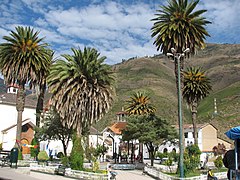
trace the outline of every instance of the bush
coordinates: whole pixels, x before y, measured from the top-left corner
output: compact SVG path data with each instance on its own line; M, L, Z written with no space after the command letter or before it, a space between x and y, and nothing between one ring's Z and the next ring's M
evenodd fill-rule
M64 156L63 152L58 152L57 154L57 158L63 158Z
M73 146L70 156L70 160L71 164L70 165L71 169L76 170L83 170L83 163L84 159L83 154L83 150L81 142L81 137L77 137L76 134L73 139Z
M223 163L222 159L223 161L222 156L218 156L214 161L215 168L216 167L219 169L223 167Z
M38 155L38 160L41 161L46 161L50 158L49 157L46 151L40 151Z
M200 160L200 156L201 152L198 146L199 145L193 145L186 147L184 154L184 168L185 174L188 174L189 172L193 172L195 171L198 166L199 168Z
M34 157L36 160L37 155L38 157L39 149L39 144L38 140L34 137L32 140L31 145L35 146L30 148L31 157Z
M23 160L22 153L21 149L18 149L18 160Z
M70 164L69 159L67 156L62 156L61 158L61 162L64 166L69 167Z

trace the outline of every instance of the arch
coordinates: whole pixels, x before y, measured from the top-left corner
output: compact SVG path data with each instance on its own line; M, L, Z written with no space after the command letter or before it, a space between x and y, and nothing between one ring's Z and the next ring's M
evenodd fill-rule
M167 147L166 149L165 147L163 150L163 153L167 153L168 151Z

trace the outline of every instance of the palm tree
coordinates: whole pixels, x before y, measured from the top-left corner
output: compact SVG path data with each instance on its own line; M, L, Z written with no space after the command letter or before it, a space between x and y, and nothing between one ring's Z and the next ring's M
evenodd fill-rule
M191 54L195 54L197 49L201 49L205 47L205 37L210 36L206 30L204 26L212 22L205 20L207 19L201 16L201 15L208 10L200 10L194 11L194 10L199 2L199 0L194 0L188 3L188 0L169 0L169 4L165 6L161 6L161 10L157 10L156 18L154 18L150 21L154 21L153 27L151 28L152 32L151 36L156 38L153 44L157 46L157 50L161 50L165 55L173 48L179 53L182 54L185 49L189 48ZM175 61L175 69L176 85L178 81L178 70L177 61ZM182 73L184 67L184 61L183 56L180 61L180 68ZM181 83L183 89L183 78L181 75Z
M63 120L63 124L76 130L79 137L85 129L89 127L92 123L101 118L109 109L113 101L113 90L112 85L113 81L112 72L110 66L103 63L106 57L100 57L100 53L93 48L84 48L84 50L78 49L72 49L73 55L61 55L65 60L59 60L51 66L50 73L47 80L52 97L52 102L58 112Z
M150 104L150 97L141 92L135 92L130 99L126 101L128 103L127 107L125 111L130 115L139 115L150 114L154 114L156 110L156 108L154 106Z
M39 89L37 102L36 111L36 126L39 127L40 127L41 114L43 111L44 103L44 99L47 86L47 76L49 75L50 67L50 66L53 62L53 58L54 52L50 50L49 51L49 63L50 63L47 67L47 68L41 70L42 74L41 75L41 80L38 84L38 89ZM37 134L36 132L35 136Z
M8 42L0 43L0 69L4 77L6 83L11 84L18 83L19 89L17 93L16 106L17 112L18 110L17 124L16 143L20 142L21 138L22 114L24 109L25 99L25 84L28 83L31 89L33 87L41 81L42 73L46 70L49 65L49 54L47 49L48 45L45 43L43 43L43 38L38 37L40 31L34 31L34 29L29 27L23 27L19 26L14 29L17 31L11 31L10 36L5 36L2 38Z
M180 67L178 68L178 61L175 60L175 73L177 89L178 89L178 81L180 77L181 87L183 89L183 77L182 73L178 78L178 69L182 72L184 68L184 58L180 55L183 54L185 49L189 48L191 54L195 54L196 50L200 48L200 49L206 47L204 42L206 36L210 36L204 27L211 22L206 20L207 19L201 16L207 10L198 10L194 11L196 7L200 0L193 0L189 3L188 0L169 0L168 5L164 5L160 7L161 9L157 11L156 17L151 20L155 22L152 28L151 27L152 32L151 36L156 38L153 44L157 46L157 50L161 50L165 55L170 52L171 47L172 49L173 47L178 54L174 54L173 58L180 57ZM183 131L180 131L179 141L180 153L180 157L179 161L180 167L180 176L183 177L183 149L184 145L182 139L184 138ZM182 109L178 108L178 117L179 129L183 129L183 126L181 122L181 110ZM179 97L178 106L180 107L182 101ZM178 95L180 94L179 90L177 90Z
M192 122L193 128L194 142L197 146L198 144L198 136L196 124L197 112L197 107L200 101L207 96L212 88L211 84L210 86L210 81L208 77L206 77L205 73L200 67L194 68L196 67L189 67L184 73L184 80L183 97L186 101L190 108L192 115Z

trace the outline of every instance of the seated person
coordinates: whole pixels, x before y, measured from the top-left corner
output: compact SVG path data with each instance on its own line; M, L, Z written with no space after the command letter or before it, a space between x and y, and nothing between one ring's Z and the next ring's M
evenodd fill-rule
M116 172L112 170L112 166L110 165L108 166L108 170L110 173L111 177L114 177L118 174Z
M209 169L207 177L207 180L217 180L217 179L216 175L215 177L211 169Z

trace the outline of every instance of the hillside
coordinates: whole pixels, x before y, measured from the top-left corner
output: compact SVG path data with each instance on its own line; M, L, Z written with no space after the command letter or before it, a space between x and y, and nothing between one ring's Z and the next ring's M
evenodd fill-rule
M208 97L201 102L198 109L198 123L209 122L219 129L219 136L226 139L224 132L232 127L240 125L240 53L240 45L222 44L207 44L207 47L203 50L199 51L196 56L191 57L185 61L185 67L192 66L201 66L206 71L207 75L211 80L213 90ZM114 122L116 118L115 113L121 111L126 106L125 101L136 91L144 91L151 97L151 101L157 108L157 115L158 115L168 120L173 124L177 124L177 98L174 71L174 65L168 58L163 55L158 55L153 57L131 58L120 63L112 66L115 76L116 81L115 85L116 89L116 94L113 106L110 112L104 116L102 120L97 123L96 127L100 130ZM186 107L185 103L183 103L184 113L184 123L191 123L191 116L189 111ZM218 114L214 116L214 98L217 98L217 104ZM0 92L6 92L6 88L3 84L3 80L0 80Z
M231 128L231 127L240 125L239 119L240 115L239 105L240 95L240 45L222 44L208 44L204 50L198 52L196 56L193 56L186 60L185 67L192 66L201 66L205 70L207 75L211 80L213 90L209 96L201 102L198 111L198 123L209 122L219 129L219 136L225 139L224 132ZM141 90L148 92L153 104L157 106L157 114L168 120L173 124L177 124L177 99L174 72L174 65L168 58L162 55L152 57L148 57L128 60L118 64L114 65L113 69L116 74L116 99L112 109L97 126L102 127L114 120L115 112L120 111L125 104L124 101L128 99L134 91ZM184 103L184 123L191 123L191 116ZM214 98L217 98L217 104L218 114L214 116Z

